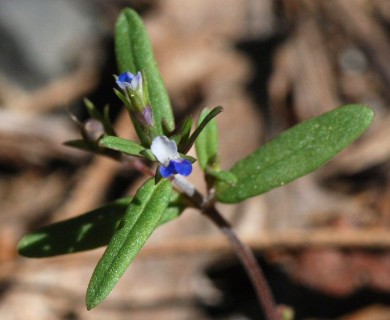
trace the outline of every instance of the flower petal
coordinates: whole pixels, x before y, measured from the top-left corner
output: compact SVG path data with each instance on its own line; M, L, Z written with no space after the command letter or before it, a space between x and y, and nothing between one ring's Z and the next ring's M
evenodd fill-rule
M116 82L117 84L121 89L125 90L126 87L129 86L134 77L135 76L131 73L129 72L125 72L121 74L120 74Z
M133 74L133 78L131 80L130 84L130 88L135 91L136 90L142 90L142 76L141 72L139 72L134 76Z
M181 174L179 175L187 176L191 174L192 170L192 164L189 160L185 159L176 159L178 160L173 160L170 162L170 166L172 162L173 163L176 173Z
M167 178L173 174L177 174L176 173L175 167L173 161L170 161L168 166L160 166L159 171L162 177Z
M142 92L142 75L140 71L135 75L130 72L125 72L119 75L119 76L116 82L119 87L124 90L127 88L129 88L134 91L138 91Z
M169 161L173 159L178 158L180 157L177 151L177 147L175 142L173 140L169 140L167 137L163 136L158 136L153 139L150 149L160 163L164 166L168 166L170 164Z

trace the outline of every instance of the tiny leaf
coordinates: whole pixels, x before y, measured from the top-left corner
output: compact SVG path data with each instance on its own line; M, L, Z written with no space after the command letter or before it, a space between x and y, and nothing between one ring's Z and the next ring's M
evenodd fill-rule
M214 108L209 112L207 113L199 124L198 126L189 138L186 144L183 148L184 149L178 150L182 153L186 154L190 149L198 137L199 135L210 121L220 113L224 110L221 106L219 106Z
M229 185L234 186L237 182L237 177L231 172L230 171L216 170L209 169L206 173L210 176L220 181L228 184Z
M103 113L99 111L96 107L90 100L85 98L83 101L91 118L98 120L103 124L105 132L106 133L110 135L115 135L115 133L109 118L109 109L108 105L104 107L103 112Z
M118 98L122 101L124 105L128 105L129 103L128 99L118 90L116 88L112 89L114 90L114 92Z
M96 106L90 100L86 98L83 99L84 104L86 107L90 117L102 121L103 119L103 117L99 110L97 110Z
M156 162L157 161L154 155L150 149L145 149L141 151L140 154L146 158L153 162Z
M81 150L86 151L97 154L106 156L115 159L119 159L120 157L120 153L116 151L102 148L96 143L81 139L77 139L75 140L71 140L64 142L64 145L75 148Z
M195 142L196 152L200 167L205 171L208 167L215 168L218 164L218 130L217 125L215 119L211 119L208 124L204 128L202 132L201 132ZM205 108L202 112L199 117L198 124L200 126L204 120L210 113L210 109Z
M181 157L186 159L190 161L191 163L195 163L197 160L197 159L187 154L185 154L179 153Z
M95 268L87 290L86 299L87 308L90 310L103 301L113 288L159 223L164 212L168 205L172 190L172 186L169 180L163 179L156 185L153 179L149 179L137 192L134 198L127 209L126 212L118 229L112 238L105 252Z
M88 141L81 139L75 139L77 140L72 140L66 141L63 143L64 145L78 149L95 153L100 153L101 151L101 149L96 143Z
M106 148L117 151L122 152L128 155L140 157L144 156L141 153L145 148L141 145L133 141L118 137L114 136L105 136L99 140L99 145Z
M191 133L192 125L193 122L191 117L187 117L183 123L180 127L176 134L169 138L173 140L177 143L179 151L187 142L190 134Z
M236 163L229 171L235 175L237 180L234 186L219 180L216 185L216 195L218 200L225 203L236 203L253 196L261 194L276 187L281 186L310 172L320 167L361 135L371 124L374 114L372 110L362 105L346 105L295 126L278 136L250 155Z

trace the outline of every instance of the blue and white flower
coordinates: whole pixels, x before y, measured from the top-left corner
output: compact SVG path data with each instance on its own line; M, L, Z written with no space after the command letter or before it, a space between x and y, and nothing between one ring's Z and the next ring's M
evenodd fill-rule
M119 75L116 82L119 87L123 90L129 89L133 91L138 92L142 94L142 75L140 71L135 75L130 72L125 72Z
M179 174L185 176L191 175L192 169L192 163L188 160L181 157L177 150L177 146L174 140L170 140L165 136L158 136L153 139L150 149L161 165L159 171L162 177L166 178L172 175Z

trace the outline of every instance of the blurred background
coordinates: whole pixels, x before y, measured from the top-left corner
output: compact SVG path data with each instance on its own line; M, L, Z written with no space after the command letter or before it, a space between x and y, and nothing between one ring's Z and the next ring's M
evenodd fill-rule
M181 218L158 229L108 298L93 311L85 311L84 296L89 279L104 249L47 259L28 259L17 256L16 246L22 235L41 226L78 215L117 197L132 193L143 180L138 174L110 160L97 157L63 146L62 141L79 138L78 128L69 118L69 111L84 121L87 117L81 98L87 97L100 107L109 104L119 135L135 139L135 134L119 101L112 92L116 70L113 48L113 27L120 10L128 6L137 10L145 20L178 121L188 114L197 116L203 107L222 105L225 111L218 118L222 164L225 169L288 127L346 103L365 103L376 111L375 121L367 133L323 168L290 184L233 206L220 205L221 212L234 224L240 237L252 247L264 269L278 303L293 306L297 319L390 320L390 107L390 0L216 0L112 1L96 0L0 0L0 316L1 320L102 319L259 319L261 312L247 278L220 232L196 211L186 210ZM199 169L195 169L191 180L204 190Z

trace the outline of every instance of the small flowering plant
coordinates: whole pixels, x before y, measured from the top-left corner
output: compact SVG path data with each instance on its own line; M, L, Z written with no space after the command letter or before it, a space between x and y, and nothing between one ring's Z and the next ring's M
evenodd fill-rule
M227 237L253 283L259 301L268 320L292 318L291 313L276 307L272 295L252 253L247 246L238 239L230 225L215 207L215 202L236 203L283 185L308 173L321 166L360 136L369 126L373 118L373 110L361 105L346 105L291 128L226 170L220 168L218 150L218 133L215 117L223 111L221 107L203 110L193 131L193 121L188 117L180 127L176 127L169 99L155 62L148 37L141 19L133 10L126 8L118 18L115 35L117 60L120 74L115 77L117 87L114 92L126 107L139 138L139 142L127 140L117 136L108 116L108 108L101 112L88 99L84 102L91 118L84 124L75 119L81 129L82 139L65 142L67 145L132 164L137 163L133 167L149 176L133 197L124 197L78 217L39 229L25 236L19 243L19 253L28 257L47 257L93 249L102 246L107 246L91 277L86 296L87 309L92 309L106 298L154 230L165 223L179 217L186 207L196 208L218 226ZM195 161L203 171L209 192L204 196L186 179L192 172ZM197 160L186 154L194 144L196 150ZM152 170L154 163L157 170Z

